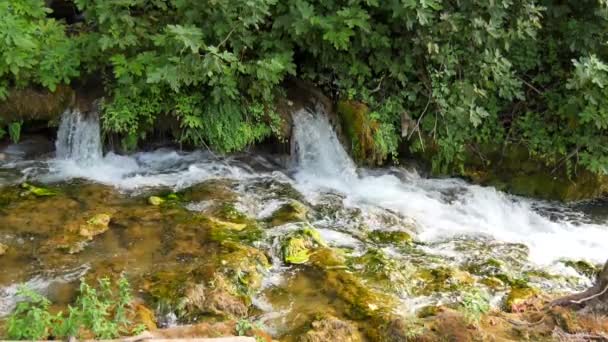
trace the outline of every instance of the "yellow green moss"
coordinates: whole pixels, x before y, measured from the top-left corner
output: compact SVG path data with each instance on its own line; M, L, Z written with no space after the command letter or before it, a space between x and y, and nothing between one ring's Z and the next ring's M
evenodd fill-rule
M349 100L343 100L338 103L337 110L341 123L343 129L351 145L350 149L354 159L358 162L373 165L382 163L385 157L376 147L375 141L374 137L379 127L378 122L370 117L368 106L360 102Z

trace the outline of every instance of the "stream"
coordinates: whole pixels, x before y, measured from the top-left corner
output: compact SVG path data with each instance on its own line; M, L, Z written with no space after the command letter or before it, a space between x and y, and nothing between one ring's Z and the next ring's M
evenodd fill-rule
M509 195L488 187L475 186L459 179L422 178L414 169L393 166L380 169L357 168L341 145L324 113L302 110L294 113L294 157L285 165L286 156L247 153L219 156L207 151L186 152L168 149L122 155L109 152L103 156L98 119L69 111L64 114L56 143L56 154L27 158L20 151L20 145L11 145L0 165L0 243L10 248L0 259L0 317L6 316L15 307L17 286L23 283L47 295L58 307L72 302L79 280L126 273L138 294L154 309L162 325L177 324L180 315L170 306L159 305L160 292L174 284L214 277L204 272L216 257L232 267L234 250L228 251L213 229L203 229L189 220L198 215L216 215L217 208L228 205L254 225L250 235L240 233L224 238L260 252L269 259L252 294L248 316L263 324L275 338L288 338L320 311L347 316L343 301L319 284L325 280L312 266L287 264L281 256L282 239L305 226L312 225L330 248L343 254L349 271L370 287L398 299L393 311L408 315L428 306L457 301L464 287L478 287L491 294L493 306L500 306L511 284L519 279L547 293L558 294L582 290L591 284L592 278L567 261L582 261L600 265L607 257L608 228L606 204L601 201L568 205L533 200ZM91 216L101 213L111 214L109 230L67 252L56 247L70 242L68 235ZM308 208L306 219L274 223L273 214L294 200ZM52 188L58 195L46 197L24 196L20 184L26 182ZM174 193L181 199L170 206L155 206L148 203L149 196L164 196Z

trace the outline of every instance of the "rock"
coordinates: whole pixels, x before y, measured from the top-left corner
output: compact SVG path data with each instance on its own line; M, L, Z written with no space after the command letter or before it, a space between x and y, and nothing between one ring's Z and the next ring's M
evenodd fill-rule
M166 200L160 197L156 196L150 196L148 199L148 203L154 206L159 206L163 204Z
M317 269L322 272L323 278L321 285L324 290L331 294L334 294L350 306L349 316L354 319L364 319L372 317L379 317L383 314L391 311L395 304L394 298L389 295L375 290L369 287L356 275L348 271L344 259L330 248L318 248L310 257L311 264Z
M419 269L415 276L420 283L415 292L422 295L429 295L438 292L443 292L458 291L463 287L471 286L475 281L473 277L468 272L449 267L437 267L432 269Z
M75 93L70 87L59 85L55 91L41 90L31 88L19 89L11 89L5 101L0 101L0 119L5 122L38 120L41 121L48 121L57 120L65 110L75 103Z
M296 200L292 200L285 204L278 209L273 213L269 219L271 227L277 226L292 222L306 222L309 209L305 205L300 202Z
M370 165L381 165L388 156L387 151L377 146L375 136L381 125L376 120L371 118L369 107L363 103L351 100L342 100L338 102L337 111L340 120L341 126L349 143L347 146L351 146L351 153L355 161Z
M131 320L136 324L143 324L148 331L157 329L155 314L154 312L142 303L138 303L134 305L134 309L135 317Z
M526 285L522 286L521 285L517 285L512 287L510 291L505 300L505 306L508 312L522 312L527 310L529 306L533 304L532 302L539 294L539 290L535 288Z
M350 322L341 320L332 316L328 315L311 322L312 329L299 338L299 342L321 342L330 341L353 342L359 342L363 341L363 338L354 324Z
M246 305L235 295L230 292L226 280L218 276L208 285L198 284L189 286L186 290L184 299L182 303L185 310L191 315L194 313L206 314L210 314L227 317L246 317L248 309Z
M58 192L54 190L35 186L28 183L23 183L22 182L21 187L27 191L23 193L25 194L32 194L37 197L45 197L54 196L58 194Z
M369 233L368 237L373 241L380 244L390 244L394 246L403 247L412 245L413 240L411 236L408 232L402 231L390 231L374 230Z
M111 220L111 216L108 214L96 214L88 220L85 224L81 225L79 231L79 235L87 238L90 240L97 235L101 234L105 232L109 229L109 224Z
M310 247L308 243L304 238L298 237L290 237L287 241L283 247L283 258L286 263L297 264L301 264L305 263L309 261L310 251Z
M0 256L5 255L8 250L8 246L4 244L0 243Z
M577 261L569 260L564 260L564 265L572 268L576 270L580 274L590 278L595 279L602 269L586 261L582 260Z
M308 262L313 249L326 246L325 242L322 239L317 230L307 225L306 227L287 236L284 240L282 247L283 260L287 263L292 264L302 264Z

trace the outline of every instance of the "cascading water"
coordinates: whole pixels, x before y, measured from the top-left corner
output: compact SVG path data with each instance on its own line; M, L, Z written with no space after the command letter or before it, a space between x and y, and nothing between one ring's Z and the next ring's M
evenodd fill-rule
M536 206L547 204L510 196L490 188L471 185L456 179L425 179L402 170L389 170L368 172L361 170L361 176L357 177L354 165L340 144L327 119L322 113L316 115L303 111L294 114L294 135L298 165L296 176L296 187L313 199L328 188L345 195L344 204L362 209L371 208L387 209L415 220L419 229L418 239L431 243L461 237L489 239L493 241L525 244L530 250L529 256L532 261L541 264L550 264L562 258L586 259L596 262L603 262L608 255L605 244L608 239L608 228L604 225L573 222L566 219L552 220L533 209ZM442 251L449 254L454 251Z
M99 118L97 113L93 112L85 115L76 109L68 109L63 114L58 132L56 143L56 156L60 159L72 160L80 164L85 164L94 162L102 158L102 148L100 134Z

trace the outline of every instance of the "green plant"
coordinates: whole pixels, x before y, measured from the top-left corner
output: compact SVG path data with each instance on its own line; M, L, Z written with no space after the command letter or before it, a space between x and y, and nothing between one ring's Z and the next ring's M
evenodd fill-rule
M10 138L13 143L15 143L19 142L21 134L21 130L23 122L14 122L8 125L8 130Z
M39 340L44 339L49 336L49 332L53 323L56 318L49 311L50 302L43 296L31 290L24 286L18 289L17 295L24 298L24 301L19 302L7 321L7 335L10 339L23 340Z
M459 305L459 309L463 314L466 320L470 322L475 324L479 322L483 314L486 314L490 309L490 299L488 294L474 287L471 291L465 292L460 300Z
M41 295L25 287L20 288L19 295L27 299L19 303L7 320L7 336L12 339L45 339L51 337L58 338L78 337L81 332L88 331L97 338L109 339L124 335L140 333L145 328L140 325L132 328L129 316L132 297L129 284L125 277L121 277L117 283L118 291L113 291L111 282L106 278L100 279L98 288L93 288L82 280L79 290L79 295L75 302L74 306L68 306L67 314L60 312L53 314L49 312L50 301Z

